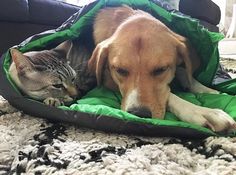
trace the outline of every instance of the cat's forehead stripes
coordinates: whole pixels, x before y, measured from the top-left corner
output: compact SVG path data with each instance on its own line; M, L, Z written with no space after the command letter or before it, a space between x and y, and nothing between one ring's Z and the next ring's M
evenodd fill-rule
M67 79L73 79L76 75L75 71L70 67L66 61L65 54L61 53L63 52L58 52L50 50L44 50L46 51L37 52L39 53L30 56L29 59L35 67L36 69L39 68L40 68L41 71L49 70L50 71L58 74L60 79L62 80Z
M61 68L56 70L59 75L61 79L66 79L70 78L71 79L75 78L76 74L74 70L68 65L63 65L60 67Z
M30 56L29 55L29 60L35 65L45 65L43 66L53 65L57 66L58 65L67 59L65 58L64 54L60 55L59 53L51 51L42 51L40 52L36 53L38 54L34 54Z

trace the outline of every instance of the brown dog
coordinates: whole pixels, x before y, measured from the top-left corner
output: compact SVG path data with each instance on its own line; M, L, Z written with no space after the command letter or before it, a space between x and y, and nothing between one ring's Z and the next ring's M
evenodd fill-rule
M192 78L192 73L199 65L200 60L194 50L188 43L187 39L173 32L161 22L146 12L139 10L135 10L126 6L114 8L106 8L102 10L97 14L94 25L94 40L97 45L88 64L90 69L96 76L98 85L102 84L111 89L120 91L122 95L122 102L121 106L123 110L142 117L153 117L163 119L166 108L178 116L181 120L209 127L215 131L219 131L231 128L235 128L236 125L233 119L220 109L211 109L197 106L179 98L175 95L171 93L169 85L176 75L183 87L188 89L192 92L203 92L218 93L217 91L207 88Z

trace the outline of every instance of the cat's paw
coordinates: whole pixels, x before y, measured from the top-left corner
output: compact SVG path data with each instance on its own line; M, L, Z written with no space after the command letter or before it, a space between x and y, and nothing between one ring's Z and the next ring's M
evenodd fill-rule
M63 104L65 103L57 98L50 97L46 98L43 102L45 104L49 106L52 106L57 107L63 105L65 105Z
M73 98L69 97L71 96L65 95L63 99L64 102L72 102L73 100Z

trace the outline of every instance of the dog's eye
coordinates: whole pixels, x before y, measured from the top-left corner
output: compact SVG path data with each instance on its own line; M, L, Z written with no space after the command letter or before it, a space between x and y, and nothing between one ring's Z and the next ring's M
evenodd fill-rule
M168 69L168 66L163 67L154 69L151 73L153 76L157 76L160 75Z
M121 68L116 68L116 72L120 75L125 77L129 75L129 74L128 70Z

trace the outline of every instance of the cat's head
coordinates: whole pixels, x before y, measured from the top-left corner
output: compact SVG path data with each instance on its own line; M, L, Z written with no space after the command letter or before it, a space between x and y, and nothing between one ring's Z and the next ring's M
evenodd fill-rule
M67 62L66 56L71 46L71 42L64 42L54 49L50 50L37 51L29 52L23 54L19 51L15 49L10 50L13 62L12 63L9 70L11 77L19 88L26 94L30 97L39 100L44 100L49 97L56 98L64 102L69 102L73 100L78 94L75 83L76 73Z

